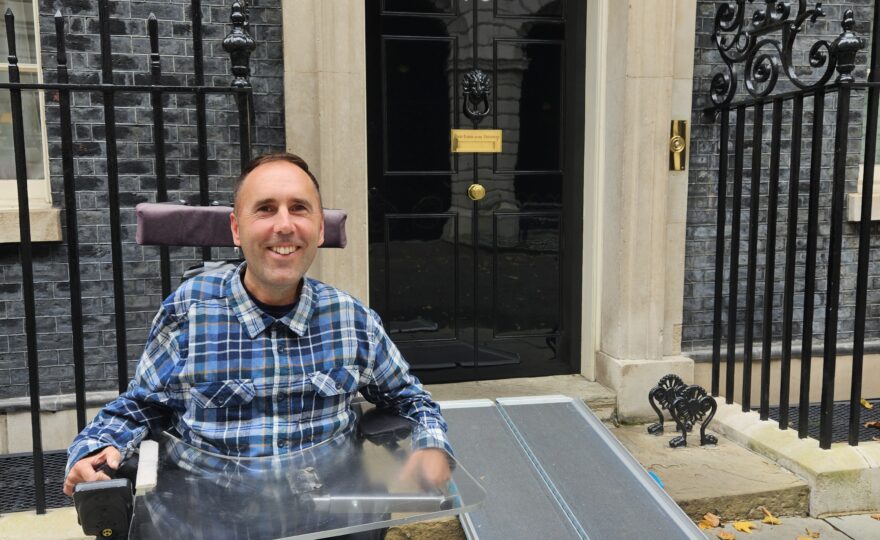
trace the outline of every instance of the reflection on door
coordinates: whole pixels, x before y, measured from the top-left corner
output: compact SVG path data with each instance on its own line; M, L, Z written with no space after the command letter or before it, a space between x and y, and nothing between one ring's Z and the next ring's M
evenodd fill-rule
M375 0L368 3L368 80L370 299L392 337L422 379L434 382L572 372L573 361L559 353L568 336L563 306L565 292L563 249L565 176L566 90L566 3L561 0L480 1L428 0ZM450 129L502 129L503 143L501 153L451 153Z

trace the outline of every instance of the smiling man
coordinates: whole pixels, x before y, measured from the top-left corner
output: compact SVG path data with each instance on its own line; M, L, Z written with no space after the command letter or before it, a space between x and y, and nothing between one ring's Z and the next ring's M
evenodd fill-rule
M164 302L153 323L143 355L127 391L106 406L77 437L68 451L68 472L63 489L69 496L78 482L108 478L100 469L105 464L114 470L148 434L173 429L188 443L205 450L232 456L252 457L295 452L332 438L350 429L357 420L350 403L359 391L367 400L414 421L413 453L405 468L423 481L440 486L451 476L447 454L451 454L445 423L438 408L409 369L375 313L344 292L305 276L324 238L323 214L317 180L302 159L292 154L271 154L253 160L238 179L234 188L235 211L230 215L233 238L246 259L237 269L220 274L206 274L187 281Z

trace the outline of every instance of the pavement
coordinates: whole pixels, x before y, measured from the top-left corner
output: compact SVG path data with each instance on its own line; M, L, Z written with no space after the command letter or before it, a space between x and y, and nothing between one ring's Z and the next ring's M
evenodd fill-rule
M581 399L599 416L643 466L657 475L672 498L696 521L708 511L719 515L724 523L724 527L705 530L707 538L716 539L721 531L732 532L737 539L783 539L812 538L807 532L819 533L820 540L874 540L880 537L880 521L871 518L869 514L822 518L806 518L809 489L804 481L770 461L717 434L719 441L717 445L700 447L698 434L689 436L688 448L671 449L667 443L675 434L672 424L666 424L664 434L657 436L648 434L644 425L615 425L614 392L577 374L539 378L468 382L427 386L437 401L537 395L562 394ZM82 535L73 508L62 508L38 517L33 511L0 515L0 540L27 538L38 540L76 540L90 538ZM431 525L417 524L394 531L396 538L453 538L459 536L446 525L435 531ZM766 507L783 522L780 526L763 524L761 506ZM751 533L735 531L732 526L734 520L751 520L755 527Z

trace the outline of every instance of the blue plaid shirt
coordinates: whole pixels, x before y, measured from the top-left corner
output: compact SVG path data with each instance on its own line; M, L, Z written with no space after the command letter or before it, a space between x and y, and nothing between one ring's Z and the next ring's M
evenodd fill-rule
M425 391L385 332L377 315L351 296L319 281L305 278L296 308L278 320L260 310L250 298L240 279L244 263L236 270L192 278L165 300L152 325L145 350L127 391L103 408L94 421L77 436L68 451L67 471L78 460L103 447L114 445L127 458L146 435L174 428L187 443L206 450L233 456L252 457L295 452L333 437L350 427L356 419L349 405L358 390L369 401L392 409L417 423L413 433L413 448L442 448L451 454L444 421L436 404Z

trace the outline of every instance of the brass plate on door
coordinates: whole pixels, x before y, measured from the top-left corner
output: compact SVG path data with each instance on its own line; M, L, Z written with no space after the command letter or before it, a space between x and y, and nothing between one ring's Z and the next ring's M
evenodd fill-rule
M500 153L502 148L502 130L486 129L451 129L451 153Z

